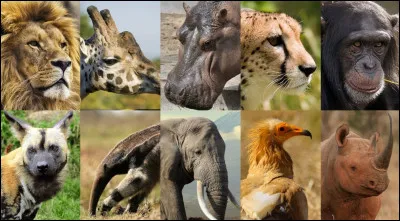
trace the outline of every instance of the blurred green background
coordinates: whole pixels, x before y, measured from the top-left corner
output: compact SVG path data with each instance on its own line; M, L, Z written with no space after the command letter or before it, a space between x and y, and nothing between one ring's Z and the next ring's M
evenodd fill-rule
M61 191L53 198L43 203L35 219L38 220L78 220L80 217L80 160L80 119L79 112L75 111L73 119L70 125L70 132L68 140L68 145L70 152L68 164L68 175ZM31 111L8 111L13 115L31 124L32 126L42 128L49 128L54 126L68 111L41 111L37 112ZM9 124L2 110L1 117L1 155L4 155L5 150L8 146L12 150L20 147L20 143L12 133Z
M317 70L313 73L313 77L308 89L307 89L305 93L298 95L288 95L279 90L270 102L271 110L320 110L321 78L321 52L320 29L320 2L306 1L294 2L296 1L245 1L247 2L241 2L241 8L250 8L258 11L267 12L282 12L296 19L302 26L303 32L301 36L301 39L304 46L314 59L317 65Z
M81 109L160 109L160 96L153 94L127 95L112 93L104 91L97 91L97 92L89 94L86 98L82 100L81 105ZM94 32L92 27L90 17L86 14L81 14L80 21L80 34L83 39L88 39ZM160 58L156 58L151 61L160 69Z

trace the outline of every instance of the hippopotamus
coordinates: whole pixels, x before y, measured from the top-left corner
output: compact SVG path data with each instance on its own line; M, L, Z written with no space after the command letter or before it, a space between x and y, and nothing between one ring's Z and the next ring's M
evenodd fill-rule
M218 96L222 93L225 83L232 78L240 73L240 2L216 1L200 2L191 8L184 3L184 7L186 14L185 20L181 27L177 30L177 37L180 42L180 46L178 58L178 62L168 75L164 90L166 96L169 101L177 105L193 109L206 110L211 109Z
M375 219L380 209L381 203L381 193L387 189L389 182L387 171L392 153L393 144L392 123L391 115L389 115L390 126L388 143L384 147L379 138L379 133L375 132L370 139L365 139L353 132L349 132L349 126L344 124L337 128L336 133L326 140L322 142L322 189L321 193L322 215L322 220L333 219L343 219L350 220L355 219L368 220Z

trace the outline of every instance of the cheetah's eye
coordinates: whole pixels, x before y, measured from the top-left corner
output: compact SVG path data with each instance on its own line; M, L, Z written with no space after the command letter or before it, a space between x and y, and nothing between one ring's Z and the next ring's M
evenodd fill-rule
M110 66L111 66L119 62L119 60L115 58L105 58L103 59L102 59L104 63L105 63Z
M268 38L268 42L273 46L275 46L273 47L279 46L283 44L282 36L276 36Z

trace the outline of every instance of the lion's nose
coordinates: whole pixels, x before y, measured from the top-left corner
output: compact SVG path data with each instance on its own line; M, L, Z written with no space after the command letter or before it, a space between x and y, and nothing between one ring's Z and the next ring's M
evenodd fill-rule
M61 68L61 69L64 73L66 69L71 65L71 61L67 61L57 60L55 61L51 61L51 63L53 66Z

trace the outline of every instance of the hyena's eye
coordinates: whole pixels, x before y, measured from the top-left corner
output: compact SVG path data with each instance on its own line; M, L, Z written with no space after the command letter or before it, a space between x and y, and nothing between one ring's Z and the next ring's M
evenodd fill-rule
M33 147L29 147L28 149L28 153L31 154L35 154L36 153L36 149Z
M59 148L58 146L54 145L50 145L49 148L49 150L54 152L58 152Z

